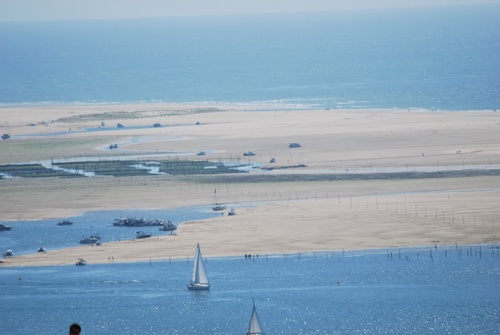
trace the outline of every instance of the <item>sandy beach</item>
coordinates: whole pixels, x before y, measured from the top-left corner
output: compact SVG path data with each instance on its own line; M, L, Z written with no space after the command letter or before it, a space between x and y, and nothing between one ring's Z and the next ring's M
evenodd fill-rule
M358 249L486 243L500 243L500 116L495 111L370 110L302 110L285 106L182 104L140 104L134 105L68 105L0 108L1 133L10 135L10 139L0 140L0 165L34 162L141 158L246 163L256 167L249 173L195 176L166 174L125 177L102 176L79 178L1 178L0 222L61 218L89 211L131 208L154 209L199 205L210 207L214 190L227 207L238 207L236 215L183 223L175 236L106 243L99 246L82 246L3 259L1 266L35 266L72 264L81 256L89 263L124 262L193 257L195 244L199 242L206 257L239 256L246 254L283 254ZM300 142L301 148L289 148L289 142ZM255 151L255 156L242 156L247 151ZM108 145L117 143L118 149L110 150Z

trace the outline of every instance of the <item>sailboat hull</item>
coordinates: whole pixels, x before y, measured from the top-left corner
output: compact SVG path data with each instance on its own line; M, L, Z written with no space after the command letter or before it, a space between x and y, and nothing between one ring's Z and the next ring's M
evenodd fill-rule
M208 284L191 284L187 286L188 290L199 291L208 291L210 289L210 285Z

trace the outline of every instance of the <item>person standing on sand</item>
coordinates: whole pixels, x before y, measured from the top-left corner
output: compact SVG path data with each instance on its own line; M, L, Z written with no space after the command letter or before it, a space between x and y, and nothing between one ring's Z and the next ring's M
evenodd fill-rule
M75 323L74 323L70 326L69 331L69 335L80 335L81 330L81 326L79 324Z

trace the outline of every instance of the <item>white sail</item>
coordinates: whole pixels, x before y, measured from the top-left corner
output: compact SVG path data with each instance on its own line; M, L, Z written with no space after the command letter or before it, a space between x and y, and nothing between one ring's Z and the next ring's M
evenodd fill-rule
M191 282L188 286L188 289L195 290L208 290L210 286L204 265L204 263L199 244L197 244L194 261L192 275Z
M264 333L258 317L257 311L254 302L253 306L252 315L250 320L249 329L247 333L247 335L264 335Z

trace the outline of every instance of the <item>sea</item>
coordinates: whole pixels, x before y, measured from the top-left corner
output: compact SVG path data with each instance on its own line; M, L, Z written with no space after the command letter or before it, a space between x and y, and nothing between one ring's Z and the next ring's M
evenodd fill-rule
M499 3L493 4L327 12L180 18L88 21L28 22L0 22L0 106L43 104L165 102L265 103L270 106L310 108L406 108L452 110L485 110L498 109L500 104L500 9Z
M0 107L69 104L109 104L163 102L266 105L271 109L399 108L455 111L460 110L497 110L500 104L500 5L494 4L417 8L184 18L90 21L0 22ZM212 286L210 292L193 292L185 289L191 275L192 258L131 263L111 259L107 264L4 268L0 263L0 334L66 334L71 323L80 322L84 334L246 334L254 302L266 334L500 334L500 245L474 245L422 246L353 251L335 250L304 254L258 255L206 259L206 266ZM69 218L74 226L56 226L57 220L3 222L13 227L13 231L0 232L0 251L11 249L18 255L35 252L42 245L49 251L78 245L79 240L97 232L105 242L134 238L136 229L111 227L114 218L128 216L168 219L176 224L212 216L203 207L149 211L141 210L92 212ZM157 234L166 234L153 229L145 229Z

